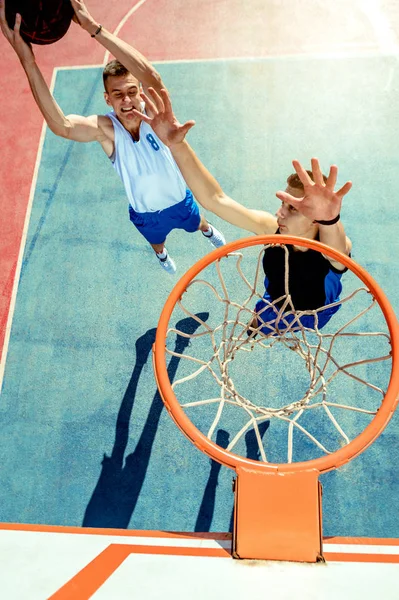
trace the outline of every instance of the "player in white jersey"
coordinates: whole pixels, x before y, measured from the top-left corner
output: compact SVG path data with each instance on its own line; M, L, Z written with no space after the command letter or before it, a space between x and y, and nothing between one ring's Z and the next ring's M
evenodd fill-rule
M177 271L174 262L168 254L165 245L166 236L173 229L183 229L189 232L200 230L216 248L225 243L224 236L203 217L174 160L168 147L163 144L148 124L143 123L132 110L145 111L140 95L142 88L145 92L151 86L158 90L164 87L160 76L150 63L135 49L107 31L90 15L82 0L70 0L75 12L75 21L112 54L117 58L105 67L103 75L105 100L113 111L105 115L94 115L87 117L76 115L65 116L52 96L35 60L31 47L25 43L19 33L21 16L17 14L14 30L8 27L5 17L4 0L0 0L0 23L2 31L16 52L25 71L35 100L52 132L61 137L80 142L98 141L121 177L129 200L129 214L132 222L153 248L160 264L165 271L171 274Z

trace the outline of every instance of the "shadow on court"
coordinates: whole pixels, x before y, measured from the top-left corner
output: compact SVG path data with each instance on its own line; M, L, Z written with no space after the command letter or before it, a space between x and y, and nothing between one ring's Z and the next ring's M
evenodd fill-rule
M205 488L194 531L199 532L210 531L215 507L216 489L218 485L218 478L222 465L214 460L210 460L211 464L210 472L207 484ZM259 460L260 456L259 449L254 429L252 429L245 434L246 454L247 458L254 460ZM224 448L228 447L230 439L229 433L222 429L218 429L216 437L216 444ZM268 428L270 423L268 420L259 425L259 432L262 439ZM234 511L232 511L230 522L229 531L233 532L233 521Z
M125 458L125 453L129 439L130 422L140 376L145 365L151 353L152 346L155 340L156 329L150 329L136 341L136 361L129 384L124 395L118 414L116 425L115 440L111 456L104 454L101 473L99 479L86 509L83 521L83 527L117 528L127 528L136 506L145 478L163 407L163 403L160 394L156 391L143 429L134 451ZM190 335L194 333L201 325L192 318L185 318L176 323L176 328L181 331ZM182 354L190 343L190 339L182 336L177 336L174 352ZM172 356L168 366L168 374L171 382L175 377L180 358ZM197 315L203 322L208 319L209 313L201 313Z

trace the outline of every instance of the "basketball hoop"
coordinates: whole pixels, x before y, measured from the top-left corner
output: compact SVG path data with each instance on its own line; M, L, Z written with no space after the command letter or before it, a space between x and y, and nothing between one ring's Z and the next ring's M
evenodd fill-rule
M242 558L263 558L314 562L322 557L321 536L321 489L318 474L340 467L365 450L380 434L390 420L398 402L399 388L398 346L399 340L399 324L386 296L370 275L350 258L317 241L281 235L248 237L231 243L204 257L188 270L172 291L160 316L154 348L154 371L160 393L169 412L180 429L199 449L213 459L236 471L233 555ZM295 310L290 295L288 257L285 264L285 295L267 306L275 313L270 335L264 335L261 325L251 330L248 325L254 317L262 315L254 311L253 304L263 296L260 290L263 252L266 247L281 247L288 254L287 245L312 249L340 263L359 279L362 287L346 291L346 274L343 278L344 292L338 301L328 306L338 316L333 316L326 332L317 326L319 318L326 306L312 310ZM247 397L241 372L237 382L233 381L232 371L239 359L256 351L261 360L278 346L299 357L306 368L309 379L305 393L283 406L266 406ZM166 355L175 355L168 347L168 335L186 335L174 329L171 320L176 307L200 323L202 327L191 337L192 347L198 342L201 356L183 356L197 367L171 383L167 371ZM259 424L274 421L287 428L287 460L269 462L260 431ZM177 398L175 389L205 373L220 390L220 395L188 402ZM233 439L226 449L211 440L219 422L228 409L239 409L246 417L237 426ZM372 397L365 405L350 405L346 392L344 398L329 397L329 389L345 377ZM195 290L205 289L205 301L218 300L221 322L212 325L201 321L195 312ZM382 346L382 355L344 361L343 345L338 352L339 344L354 342L363 350L368 339L373 341L372 347ZM259 446L259 461L233 452L251 426ZM316 433L312 431L311 419L319 410L335 434L325 429L337 447L331 449L319 437L319 425ZM212 408L212 421L205 434L187 414L196 407L203 411L207 406ZM306 446L312 445L313 458L295 460L294 436L303 436ZM349 422L360 420L362 430L350 436L339 421L344 410L354 417ZM386 331L370 331L376 309L383 320ZM360 369L376 372L376 381L367 381ZM312 315L314 325L310 328L303 325L303 315ZM358 313L347 316L347 306L355 304ZM210 359L203 356L206 345L212 350ZM338 331L330 332L334 319L338 324ZM232 270L235 274L231 292L229 286ZM249 281L248 270L254 274L254 284ZM236 300L239 288L247 291ZM187 308L191 293L194 307ZM386 380L386 386L380 385L381 378ZM233 427L238 422L234 416ZM272 433L267 438L274 441Z

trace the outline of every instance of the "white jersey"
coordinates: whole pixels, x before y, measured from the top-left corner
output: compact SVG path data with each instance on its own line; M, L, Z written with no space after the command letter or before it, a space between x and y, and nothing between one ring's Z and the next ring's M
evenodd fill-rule
M186 184L175 162L169 149L156 135L150 126L146 122L141 122L139 141L135 142L133 138L116 117L114 111L105 115L112 120L115 136L115 149L111 159L113 166L121 178L131 206L137 213L160 211L184 200L187 188Z

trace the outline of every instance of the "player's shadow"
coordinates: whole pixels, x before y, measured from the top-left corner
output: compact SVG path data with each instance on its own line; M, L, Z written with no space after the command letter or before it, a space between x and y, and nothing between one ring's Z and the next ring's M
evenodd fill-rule
M100 476L86 509L82 525L86 527L119 528L127 528L133 513L140 494L147 470L157 430L163 407L163 403L158 390L155 394L144 426L134 451L125 458L125 453L129 438L130 422L140 376L144 366L149 358L155 337L156 330L152 329L136 340L136 361L129 384L124 395L118 414L116 425L115 442L110 456L104 455ZM176 329L185 333L191 335L201 326L194 318L185 318L176 323ZM190 338L177 335L174 350L178 354L183 354L190 342ZM176 356L172 356L167 369L170 381L174 380L180 359ZM198 318L205 322L209 318L209 313L197 313Z
M210 472L207 484L205 488L202 500L195 525L195 532L205 532L210 531L213 517L216 497L216 489L218 485L218 481L219 475L222 465L211 459L211 465ZM255 433L252 429L245 434L246 457L255 460L260 460L260 455L259 448ZM223 448L227 448L229 441L229 433L221 429L217 431L216 440L216 444ZM259 425L259 432L262 439L268 428L270 423L268 420ZM234 515L232 510L230 521L229 531L233 531L233 519Z

